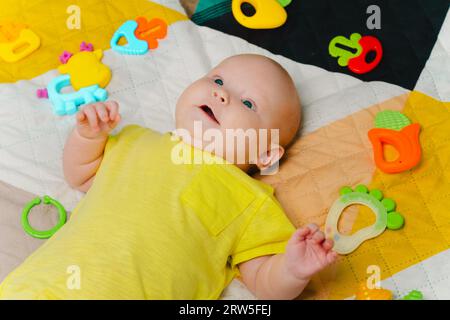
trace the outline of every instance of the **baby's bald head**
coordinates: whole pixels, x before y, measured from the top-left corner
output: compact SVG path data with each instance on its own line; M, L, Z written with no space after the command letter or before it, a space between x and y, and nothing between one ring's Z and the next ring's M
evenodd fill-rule
M288 72L277 62L265 56L253 54L242 54L227 58L215 67L206 75L190 85L179 98L176 111L176 126L187 130L194 137L194 123L199 120L205 129L218 129L225 138L227 129L244 130L252 129L261 132L263 128L269 131L278 130L279 135L277 141L273 141L270 136L265 146L261 141L260 137L248 141L247 145L258 145L258 155L269 153L274 144L279 145L282 155L285 146L289 145L296 135L300 124L301 109L299 97L294 83ZM250 156L247 149L241 147L247 152L249 162L257 163L255 157ZM224 154L215 149L215 153ZM196 137L197 141L204 137Z
M276 61L263 55L251 54L243 54L230 57L221 62L216 68L228 68L238 74L244 72L247 76L244 83L254 86L257 94L262 94L269 100L267 105L265 105L263 110L266 116L264 120L267 128L276 129L280 129L280 144L284 147L288 145L295 137L300 125L301 109L299 96L293 80L287 71Z

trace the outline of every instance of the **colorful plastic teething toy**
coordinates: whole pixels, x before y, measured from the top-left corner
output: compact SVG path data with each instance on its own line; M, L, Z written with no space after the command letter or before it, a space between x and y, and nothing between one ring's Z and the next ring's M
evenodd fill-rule
M372 36L363 36L359 41L359 43L363 49L362 54L353 58L349 60L348 67L352 72L359 74L363 74L369 72L375 68L379 64L381 60L383 55L383 51L382 46L379 40ZM367 64L366 60L367 54L372 51L375 52L375 57L373 61Z
M27 28L22 28L25 26L14 24L8 27L8 24L2 24L0 30L2 34L0 44L0 57L7 62L15 62L20 60L24 58L32 53L39 48L40 44L40 38L31 30ZM18 31L18 37L16 35Z
M391 300L393 299L393 295L391 291L387 289L381 288L375 288L371 289L367 288L366 284L362 283L364 284L361 284L356 294L356 300Z
M134 55L141 55L146 53L149 49L148 44L146 41L138 39L135 35L135 31L137 30L138 24L135 20L129 20L122 24L119 28L114 34L110 42L111 48L121 54ZM118 45L118 41L123 37L126 39L127 43L126 45Z
M270 29L282 26L287 21L287 15L286 11L280 3L276 0L232 0L232 12L235 18L242 26L253 29ZM253 16L247 17L242 11L240 6L244 3L249 3L255 8L256 12ZM281 1L285 3L288 1Z
M37 89L36 94L38 98L43 99L48 99L48 92L46 88L41 88L43 89Z
M91 43L87 43L83 41L80 45L80 52L83 51L90 51L90 52L94 51L93 45Z
M330 55L335 58L339 57L337 61L339 65L343 67L348 65L349 60L360 55L362 52L362 48L359 42L361 35L357 33L352 33L349 40L342 36L337 36L332 39L329 44L328 50ZM350 48L354 49L355 51L354 53L350 51L337 46L337 44Z
M65 51L66 55L68 58L66 62L58 67L59 72L62 74L69 74L72 87L76 90L95 85L105 88L110 81L112 76L111 69L101 62L103 55L103 51L100 49L93 51L92 44L90 48L85 45L82 51L73 55Z
M277 0L277 1L281 6L285 7L289 5L292 1L293 0Z
M0 43L11 42L16 40L19 36L22 30L28 27L28 26L22 23L19 23L11 21L4 21L0 22Z
M371 71L380 63L383 53L382 45L378 39L372 36L362 36L357 33L352 33L349 40L342 36L336 36L330 41L328 50L330 55L335 58L339 56L338 64L343 67L347 66L353 72L359 74L363 74ZM369 52L375 52L375 57L373 61L369 63L366 62L366 57ZM356 51L354 52L341 48L343 47L347 47Z
M358 185L354 191L348 186L341 188L340 192L341 196L333 204L327 217L325 229L326 237L334 240L334 245L333 250L340 254L347 254L352 252L362 243L367 240L375 237L382 233L387 228L394 230L401 228L404 222L403 217L397 212L395 212L395 203L392 199L386 198L383 199L383 195L381 191L377 189L370 191L363 185ZM339 218L345 208L354 204L360 204L368 207L373 211L376 216L376 220L374 224L368 227L359 230L355 233L349 236L341 234L338 230L338 224Z
M162 39L166 37L167 33L167 24L163 19L155 18L149 21L144 17L139 17L136 19L138 26L134 33L137 39L146 41L149 49L156 49L158 46L158 39Z
M406 295L401 299L405 300L423 300L423 293L418 290L412 290Z
M41 239L45 239L49 238L59 230L65 223L67 219L67 214L65 208L57 201L48 196L43 196L43 204L50 204L54 206L58 209L58 213L59 219L57 224L52 228L48 230L42 231L37 230L32 228L28 220L28 216L32 208L37 205L41 204L42 200L38 197L29 202L22 211L22 215L21 222L25 232L33 237Z
M375 124L376 128L372 129L368 132L369 139L373 145L374 159L375 163L379 169L386 173L399 173L410 169L414 167L420 162L421 156L421 151L419 139L420 125L416 123L411 124L408 118L399 112L390 110L386 110L378 113L375 119ZM394 161L386 161L384 154L383 144L390 144L396 149L399 155Z
M73 54L67 51L64 51L59 57L59 59L62 64L66 64L70 59L73 55Z
M384 128L399 131L405 127L411 124L411 121L403 114L397 111L393 110L385 110L377 113L374 123L376 128Z
M76 92L68 93L60 93L61 89L70 85L70 75L63 75L55 78L50 82L47 88L49 98L53 105L53 110L56 115L70 115L76 113L80 105L92 103L99 101L105 101L108 95L107 91L101 88L97 85L93 85L88 87L82 88Z

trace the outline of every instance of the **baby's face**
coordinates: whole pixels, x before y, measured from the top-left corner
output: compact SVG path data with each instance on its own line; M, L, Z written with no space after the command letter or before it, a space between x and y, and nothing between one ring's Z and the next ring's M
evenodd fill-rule
M258 132L262 129L267 129L267 135L270 140L270 129L280 129L280 144L286 144L292 137L298 127L300 108L296 91L289 77L279 69L280 68L266 57L255 55L241 55L231 57L225 60L203 77L193 83L183 92L178 101L176 111L176 129L186 129L194 140L203 142L203 145L211 145L211 140L207 140L203 135L206 129L214 129L222 135L224 143L223 148L217 147L213 150L209 150L235 164L237 159L230 159L224 155L233 148L235 153L244 151L247 163L256 163L255 157L249 154L249 145L254 144L258 145L260 135L253 136L247 135L246 143L238 145L229 143L226 138L226 129L253 129ZM269 150L271 141L269 141L258 148L258 155ZM194 130L194 124L202 127L202 132Z

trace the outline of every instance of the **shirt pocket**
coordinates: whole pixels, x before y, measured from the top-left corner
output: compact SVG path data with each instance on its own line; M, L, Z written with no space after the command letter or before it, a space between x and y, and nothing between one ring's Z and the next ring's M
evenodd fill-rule
M204 165L199 173L193 178L191 182L181 193L181 201L183 205L191 208L202 224L212 236L217 236L237 218L249 208L256 198L246 185L236 177L225 170L220 168L213 168L217 165Z

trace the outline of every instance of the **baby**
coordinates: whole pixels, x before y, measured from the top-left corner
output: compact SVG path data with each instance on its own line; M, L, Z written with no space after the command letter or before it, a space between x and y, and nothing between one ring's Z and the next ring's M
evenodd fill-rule
M76 116L77 124L66 143L63 160L65 177L71 186L87 193L74 210L68 223L5 279L0 288L0 298L51 299L217 299L235 276L239 276L252 293L259 299L293 299L301 293L313 275L336 260L332 239L326 239L315 224L295 230L277 201L270 186L250 177L248 173L255 166L264 172L277 165L286 147L295 137L300 121L300 102L294 84L288 73L275 61L260 55L245 54L227 58L203 77L191 84L181 95L176 106L176 131L162 134L135 125L127 126L117 135L108 135L121 120L118 104L112 101L85 106ZM230 130L246 140L231 144ZM214 133L214 139L208 138L207 130ZM252 130L262 134L250 134Z

